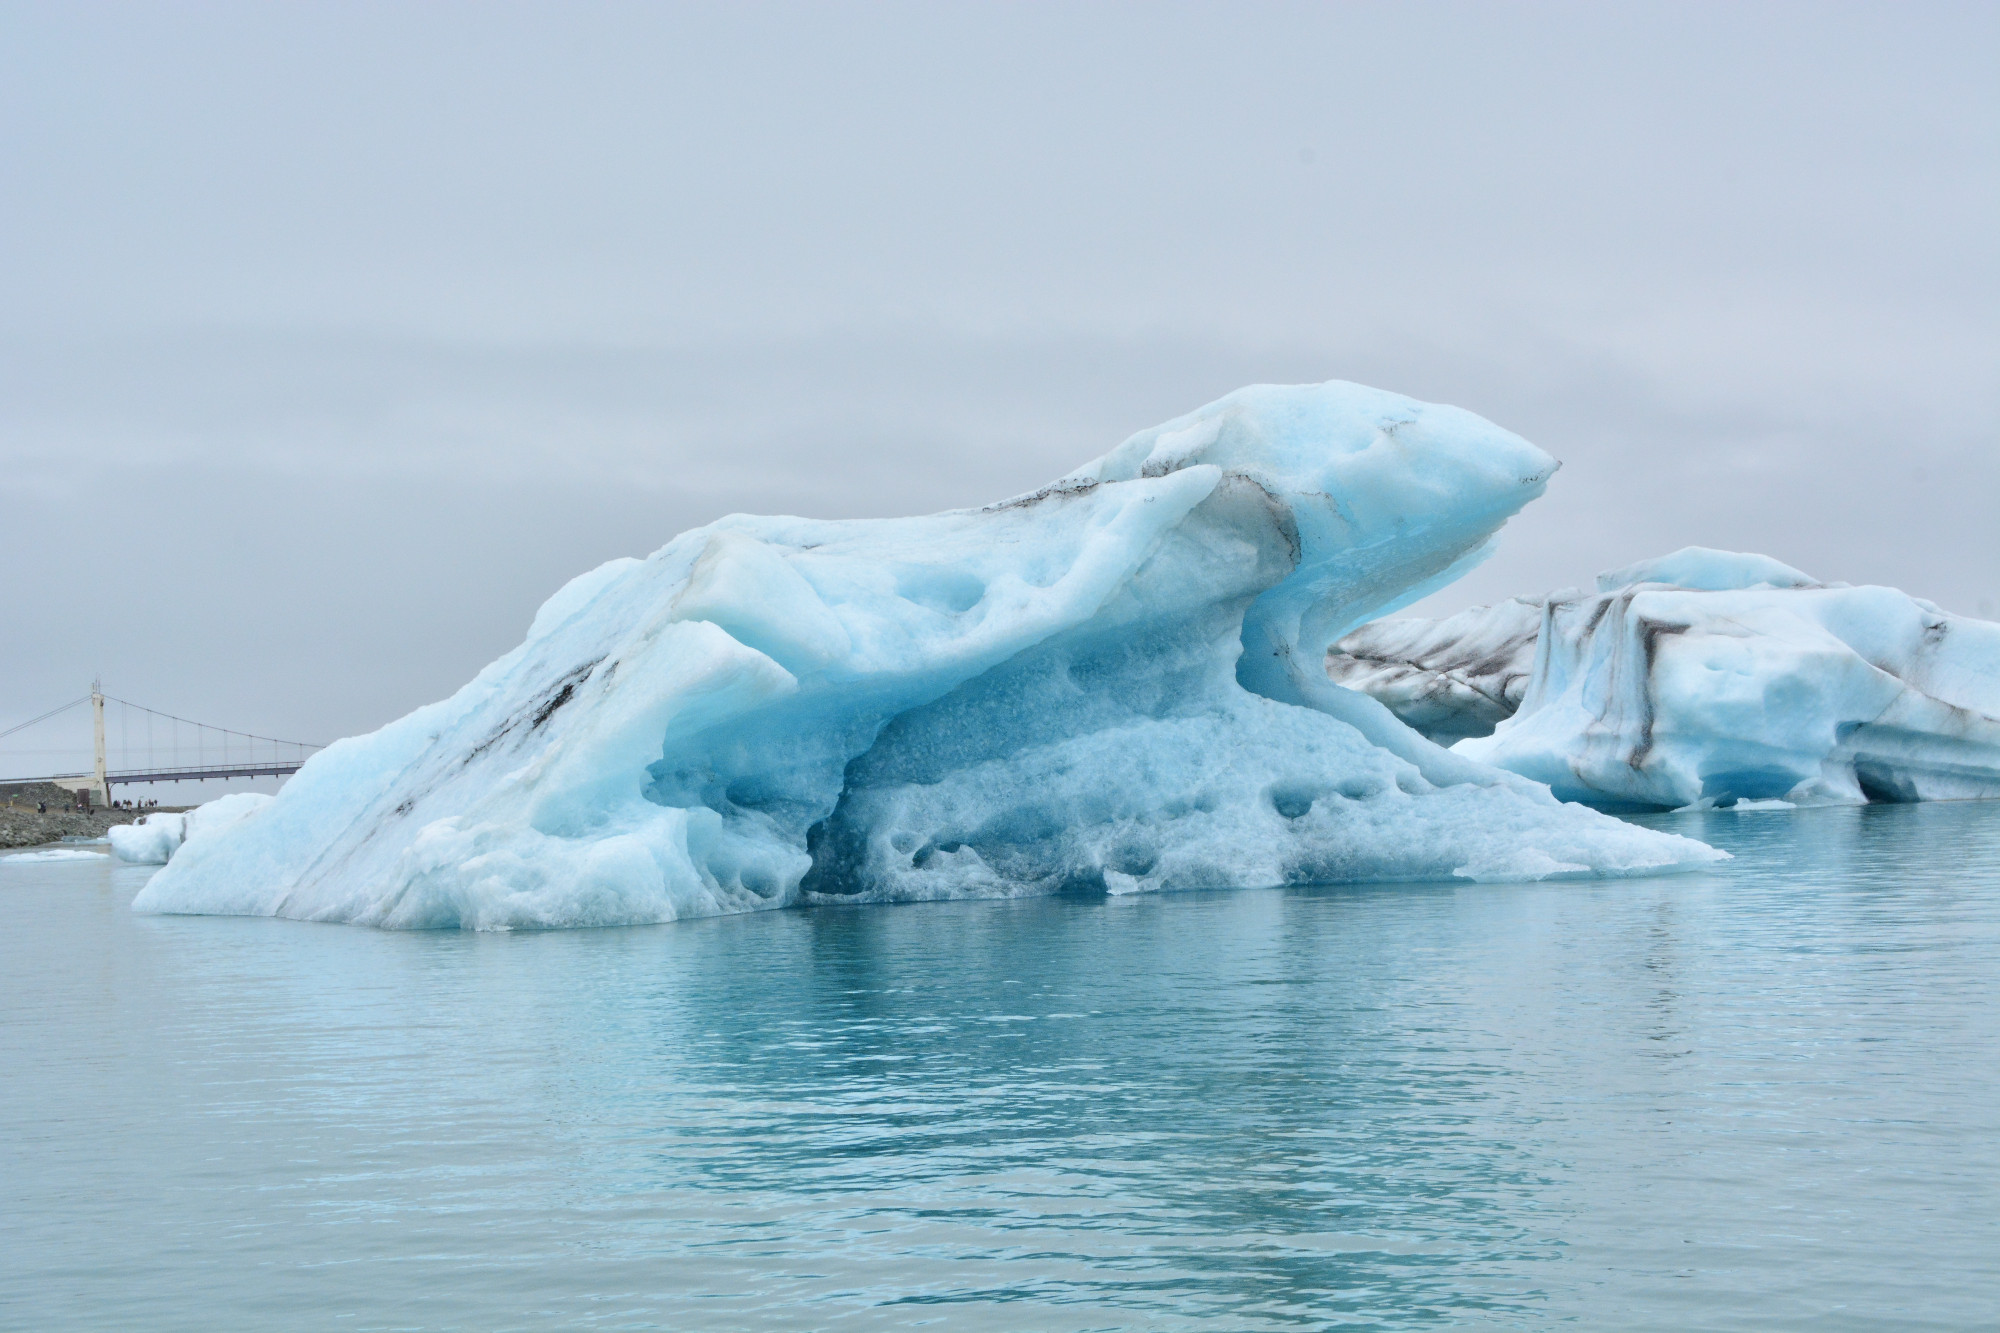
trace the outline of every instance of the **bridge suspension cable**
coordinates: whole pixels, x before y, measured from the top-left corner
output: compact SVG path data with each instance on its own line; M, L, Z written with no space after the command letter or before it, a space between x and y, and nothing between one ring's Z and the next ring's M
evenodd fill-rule
M0 740L74 708L90 702L91 696L87 694L56 708L0 732Z
M211 731L227 736L240 737L249 741L262 741L270 744L312 750L324 748L324 744L274 738L198 722L156 710L108 694L103 696L105 700L153 717L165 719L172 723L194 726L204 732ZM65 707L72 707L90 700L85 698Z
M256 740L262 740L277 744L300 746L311 748L324 748L324 744L267 737L259 734L242 732L212 724L199 723L106 694L105 700L173 721ZM88 701L87 696L64 707L72 707Z
M145 783L287 775L297 770L323 744L272 737L204 723L103 693L94 683L91 693L0 731L0 740L87 704L93 705L94 765L92 772L55 774L50 780L74 787L80 782L95 789L108 802L111 783ZM119 705L117 753L121 764L115 769L108 764L104 710L106 703ZM15 753L83 754L81 750L61 749ZM183 742L184 729L193 729L192 746ZM139 718L143 718L143 736L134 736ZM160 736L158 723L165 723L165 737Z

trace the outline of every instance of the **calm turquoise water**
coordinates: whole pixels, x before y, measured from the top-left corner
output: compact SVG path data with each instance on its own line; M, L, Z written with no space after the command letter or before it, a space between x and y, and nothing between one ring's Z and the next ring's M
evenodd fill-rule
M99 862L0 866L0 1325L23 1329L951 1328L998 1329L1441 1327L1976 1329L2000 1324L2000 802L1656 819L1738 853L1723 873L1643 881L1525 886L1428 885L801 911L652 928L514 936L406 934L250 920L137 918L124 909L148 872Z

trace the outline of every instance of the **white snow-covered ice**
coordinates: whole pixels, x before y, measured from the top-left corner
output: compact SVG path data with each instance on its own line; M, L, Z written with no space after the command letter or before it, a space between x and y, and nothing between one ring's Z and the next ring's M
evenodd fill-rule
M108 830L108 837L114 856L123 861L144 864L165 864L182 842L186 816L184 812L158 812L142 816L132 824L115 826Z
M1456 741L1453 752L1545 782L1566 799L1668 807L1729 805L1770 810L1790 805L2000 796L2000 625L1955 615L1891 588L1826 584L1768 557L1690 548L1599 576L1594 594L1572 589L1461 613L1447 621L1381 621L1348 634L1328 656L1331 677L1374 696L1427 734Z
M1532 445L1468 413L1349 384L1249 388L1132 439L1047 488L984 508L897 520L835 521L735 515L677 537L646 560L618 560L571 581L540 609L525 641L446 701L318 753L256 817L183 845L134 903L141 911L269 914L400 927L517 928L653 922L811 901L898 900L1350 880L1644 873L1709 863L1721 852L1556 801L1545 788L1431 745L1366 696L1334 687L1321 666L1333 638L1449 582L1483 555L1496 529L1543 489L1556 464Z
M113 826L107 833L113 853L123 861L145 864L166 864L184 843L192 838L212 835L256 813L275 798L261 793L233 793L184 812L162 811L144 815L132 824Z

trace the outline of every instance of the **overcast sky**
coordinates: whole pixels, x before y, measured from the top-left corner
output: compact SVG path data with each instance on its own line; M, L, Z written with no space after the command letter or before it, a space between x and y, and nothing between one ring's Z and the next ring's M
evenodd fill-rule
M249 730L318 740L369 728L450 691L519 639L539 601L572 574L730 511L887 516L983 502L1025 489L1244 382L1352 379L1472 409L1550 449L1566 466L1485 567L1422 608L1438 611L1563 584L1689 543L1764 551L1828 579L1891 583L1965 613L1997 614L2000 562L2000 5L1142 5L98 4L51 0L0 10L0 728L81 693L100 671L113 694ZM0 743L0 772L34 762Z

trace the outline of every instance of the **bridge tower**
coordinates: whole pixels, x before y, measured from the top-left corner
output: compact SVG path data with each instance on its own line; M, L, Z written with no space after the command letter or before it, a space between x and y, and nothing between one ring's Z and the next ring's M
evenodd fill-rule
M104 701L100 677L93 680L91 698L94 728L94 776L97 798L103 806L109 807L110 803L107 773Z

